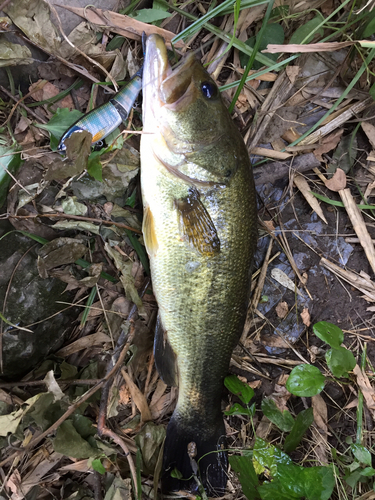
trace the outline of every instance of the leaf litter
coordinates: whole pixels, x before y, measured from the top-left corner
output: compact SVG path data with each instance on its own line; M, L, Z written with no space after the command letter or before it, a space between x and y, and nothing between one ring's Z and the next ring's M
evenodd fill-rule
M71 8L85 20L66 38L53 23L46 2L14 2L4 8L8 16L28 40L45 52L50 62L39 65L40 81L11 97L0 88L0 117L4 116L0 150L4 174L0 179L0 201L4 202L10 181L11 186L2 219L9 218L13 227L48 239L39 251L39 273L57 277L76 293L71 302L88 311L83 328L73 328L69 342L51 359L54 375L44 393L30 387L21 390L18 410L4 394L8 412L0 417L3 438L10 432L21 447L28 445L31 474L16 462L14 471L8 469L14 451L5 443L1 466L10 471L5 487L13 498L23 498L33 489L40 492L43 479L55 493L70 471L77 471L69 477L64 498L79 490L78 483L94 484L88 471L111 474L112 482L104 498L130 497L133 490L151 491L160 474L160 453L166 425L176 400L176 388L168 388L158 377L150 350L157 306L150 287L140 300L147 263L140 234L141 217L138 180L140 115L137 107L125 143L94 156L85 137L72 138L66 162L54 151L60 136L82 113L104 102L114 90L111 81L127 79L142 62L141 34L162 31L168 43L210 7L197 2L188 8L156 2L153 8L115 12L89 7L83 9ZM256 163L270 157L271 182L257 181L261 219L272 222L262 228L255 269L263 269L259 276L254 272L255 291L241 340L233 355L231 371L256 387L257 405L272 393L277 409L263 409L252 415L252 431L243 416L234 414L225 417L231 447L252 445L257 461L263 448L268 461L282 445L296 463L335 464L343 475L349 456L344 445L362 424L352 407L347 407L345 429L334 424L352 394L340 380L326 384L324 391L301 404L279 381L312 352L315 365L327 370L320 345L309 325L325 319L346 327L345 341L358 357L363 351L360 334L373 339L371 302L375 302L372 198L375 170L370 149L374 148L372 55L360 41L371 36L372 14L358 12L351 18L352 2L300 2L297 6L286 0L275 5L263 41L256 61L234 105L234 118ZM213 76L224 88L223 95L229 106L251 52L263 22L265 5L244 7L236 20L231 10L217 17L220 29L212 24L196 24L174 45L176 52L198 49ZM97 438L93 410L97 392L79 384L79 380L101 380L105 371L103 353L110 353L122 330L132 330L131 348L127 341L123 367L109 396L108 419L115 429ZM248 498L272 498L272 488L278 488L279 497L292 498L287 477L294 474L294 498L310 497L312 490L304 491L305 471L288 461L271 471L273 480L260 486L252 471L254 461L243 462L232 454L231 463ZM369 342L366 368L355 367L349 381L364 398L363 411L373 412L373 382L374 348ZM12 42L2 52L2 64L9 67L33 62L27 47ZM356 481L350 478L335 489L333 499L358 490L363 498L372 481L369 470ZM37 455L33 425L50 432L44 436L45 456ZM124 45L105 50L116 34L123 36ZM20 154L7 135L10 127L24 151ZM289 439L283 440L278 411L283 413ZM230 472L231 496L238 494L239 482ZM358 32L348 42L342 20ZM63 359L72 369L69 384L65 384ZM371 448L370 426L361 443ZM119 448L131 450L131 462L120 455ZM335 33L328 22L338 23L335 42L327 39ZM259 56L276 46L274 59ZM357 451L351 469L361 467ZM53 402L59 386L65 396ZM244 470L253 480L251 488L243 476ZM62 90L73 86L71 92L59 98ZM328 498L322 489L313 498ZM132 302L141 308L131 315ZM98 298L87 301L91 289ZM341 198L342 206L329 204ZM86 78L75 87L78 76ZM337 448L342 459L330 451ZM317 480L323 469L316 468ZM106 434L116 442L109 444ZM369 208L357 208L365 202Z

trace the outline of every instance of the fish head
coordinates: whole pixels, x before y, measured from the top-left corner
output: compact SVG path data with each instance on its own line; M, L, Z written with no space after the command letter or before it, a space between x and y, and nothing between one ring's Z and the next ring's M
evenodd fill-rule
M231 127L229 114L223 102L217 85L197 59L193 53L189 54L173 69L168 60L167 50L164 41L159 35L154 34L147 37L143 81L143 118L144 128L150 132L161 131L164 136L173 137L176 144L210 144L224 134L226 128Z

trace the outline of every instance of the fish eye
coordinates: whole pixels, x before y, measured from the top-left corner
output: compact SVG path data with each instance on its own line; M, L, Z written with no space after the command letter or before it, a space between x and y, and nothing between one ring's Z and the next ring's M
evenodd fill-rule
M210 82L203 82L201 85L201 90L204 97L208 99L212 99L217 97L218 95L218 89L216 85L214 83Z

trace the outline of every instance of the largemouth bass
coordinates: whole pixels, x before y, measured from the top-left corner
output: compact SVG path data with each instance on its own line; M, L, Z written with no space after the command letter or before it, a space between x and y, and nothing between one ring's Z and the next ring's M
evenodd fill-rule
M141 143L141 181L144 212L143 235L150 261L153 289L159 308L154 347L156 367L167 385L178 385L179 391L177 404L168 426L164 450L162 484L163 491L189 490L197 492L197 482L193 475L194 462L199 466L198 476L210 495L223 495L227 481L227 462L225 430L221 409L221 396L224 378L227 374L231 355L243 328L250 290L250 269L257 238L256 202L252 173L247 149L222 100L217 85L191 53L173 71L168 62L164 40L157 35L150 35L146 42L143 82L143 133ZM176 470L183 476L176 479Z

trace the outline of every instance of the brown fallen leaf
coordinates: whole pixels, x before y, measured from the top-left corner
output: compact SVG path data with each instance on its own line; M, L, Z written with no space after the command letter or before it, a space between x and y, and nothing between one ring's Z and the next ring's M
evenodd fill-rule
M343 202L348 215L353 226L353 228L357 235L364 250L369 263L374 273L375 273L375 249L363 218L362 214L357 205L349 189L344 189L339 191L340 197Z
M282 319L285 318L288 313L288 306L287 302L283 301L282 301L278 303L275 309L277 316Z
M298 174L294 176L294 183L306 200L311 207L322 220L327 224L328 223L324 215L321 207L317 199L311 193L311 189L306 179L302 175Z
M328 179L325 184L327 188L331 190L331 191L338 192L346 188L346 185L347 181L345 172L340 168L338 168L332 177L332 178Z
M316 149L313 152L314 156L320 161L323 162L324 160L322 156L325 153L327 153L336 148L339 142L344 131L344 127L340 129L335 131L331 134L326 137L322 140L322 144Z
M311 325L310 314L307 307L304 307L303 311L301 313L301 318L303 322L304 325L308 327Z
M268 44L267 49L260 51L263 53L278 53L282 52L287 53L295 53L302 52L300 53L321 52L339 50L357 43L356 41L346 42L325 42L309 44L305 45L299 44L290 44L286 45L276 44Z
M152 416L145 397L144 395L137 386L129 375L125 369L121 369L121 373L128 388L131 394L132 398L134 402L141 414L141 421L144 422L152 420Z
M288 77L292 84L294 84L298 76L300 71L300 67L298 66L287 66L285 70Z
M327 407L321 395L317 395L312 397L312 404L314 419L315 424L318 432L314 433L314 437L317 442L317 445L314 449L316 455L320 463L328 463L327 456L327 439L328 435L327 416Z
M363 130L368 138L372 148L375 148L375 126L367 122L362 122L361 125Z
M363 395L368 409L371 414L373 419L375 420L375 393L374 389L371 385L369 379L363 370L357 365L353 368L353 372L357 378L357 383Z
M60 6L76 14L92 24L102 27L106 30L114 32L134 40L141 40L143 31L148 36L154 33L158 34L163 37L167 45L171 45L171 40L177 35L169 31L150 24L142 22L128 16L116 13L111 11L91 7L89 8L84 8L72 7L65 5ZM178 48L182 48L184 44L181 40L173 45Z

